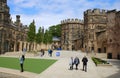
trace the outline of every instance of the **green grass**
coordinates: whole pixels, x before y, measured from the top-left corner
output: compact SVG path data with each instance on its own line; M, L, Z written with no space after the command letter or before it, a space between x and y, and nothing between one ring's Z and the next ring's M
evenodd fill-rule
M108 64L107 61L100 59L101 58L92 57L92 59L96 65L97 66L99 64Z
M58 60L44 59L36 59L26 58L24 64L24 70L27 71L35 73L39 73L38 74L42 72L46 69L51 65L57 61ZM14 69L20 70L20 67L19 58L4 57L0 57L0 67L2 67Z

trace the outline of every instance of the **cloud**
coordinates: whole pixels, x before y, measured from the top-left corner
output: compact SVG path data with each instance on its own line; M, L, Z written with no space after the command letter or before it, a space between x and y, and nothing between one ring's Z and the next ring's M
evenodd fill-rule
M15 15L21 15L21 20L23 24L25 24L29 25L33 20L34 19L36 23L37 29L41 26L45 26L43 27L47 28L52 25L59 24L61 20L63 20L69 18L76 18L83 19L83 12L87 10L88 9L98 8L103 9L110 10L108 9L112 10L110 9L116 9L120 10L119 3L120 5L120 0L8 0L8 3L11 9L11 14L14 21L15 19Z

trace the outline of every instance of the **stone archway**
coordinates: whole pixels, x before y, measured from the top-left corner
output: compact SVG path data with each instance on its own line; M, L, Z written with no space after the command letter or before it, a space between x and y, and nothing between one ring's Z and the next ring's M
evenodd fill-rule
M4 43L4 48L5 52L11 51L11 46L12 48L11 44L9 47L9 41L7 39Z
M106 53L107 44L107 40L105 39L106 40L102 41L102 49L103 53Z
M97 42L98 46L98 53L106 53L107 44L107 40L108 39L104 38L102 39Z
M29 45L29 51L31 51L31 42Z
M9 51L12 52L14 51L14 41L11 41L9 45Z
M19 51L20 44L21 43L17 42L16 49L16 51Z

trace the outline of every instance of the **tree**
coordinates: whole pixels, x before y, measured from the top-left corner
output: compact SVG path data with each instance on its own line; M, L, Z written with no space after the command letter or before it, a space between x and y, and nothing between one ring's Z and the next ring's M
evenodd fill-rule
M49 27L49 30L52 34L52 36L61 37L61 25L59 24L57 25L56 25Z
M44 30L40 27L37 34L36 35L36 43L41 44L39 43L43 42L44 34Z
M48 43L52 43L52 35L50 31L46 30L44 36L44 38L43 43L48 44Z
M30 23L29 28L27 41L30 42L34 42L35 40L36 33L36 29L34 19L32 23Z

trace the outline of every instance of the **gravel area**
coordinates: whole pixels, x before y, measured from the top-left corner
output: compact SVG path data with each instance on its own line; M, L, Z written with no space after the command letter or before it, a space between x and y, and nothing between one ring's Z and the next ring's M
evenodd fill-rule
M12 74L11 74L0 72L0 78L27 78L25 77L20 76Z

